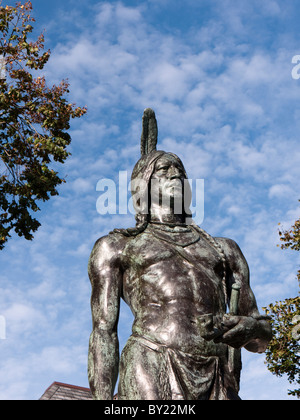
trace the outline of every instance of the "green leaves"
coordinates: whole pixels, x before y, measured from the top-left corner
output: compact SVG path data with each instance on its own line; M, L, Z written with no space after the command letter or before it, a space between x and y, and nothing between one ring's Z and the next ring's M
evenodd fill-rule
M5 58L6 78L0 80L0 250L10 236L11 230L15 230L18 235L23 236L27 239L33 239L32 233L36 231L40 225L38 221L32 217L32 212L37 212L39 208L37 202L41 200L46 201L52 196L57 195L57 186L64 182L50 166L53 161L64 163L69 155L66 147L71 143L71 138L67 131L70 127L70 119L80 117L86 112L86 108L81 108L67 102L65 97L69 92L69 83L64 80L57 86L48 87L45 78L40 73L50 58L50 51L44 51L44 35L40 35L35 42L28 42L28 35L32 33L34 20L31 15L32 9L31 2L17 3L16 7L0 6L0 54ZM34 71L39 71L39 76L34 76Z
M300 219L298 219L295 223L290 230L282 232L281 231L279 232L280 238L281 241L284 242L281 246L282 249L285 249L290 248L297 251L300 251Z
M293 395L300 398L300 345L297 334L294 332L299 329L296 324L300 314L300 295L294 298L289 298L279 302L271 303L267 308L263 308L266 312L272 318L273 338L269 344L266 353L266 360L268 368L271 372L278 376L287 375L289 382L298 385L299 389L290 390L288 395ZM280 239L282 242L281 249L290 249L300 251L300 219L298 219L289 231L279 232ZM298 270L297 276L300 286L300 270Z
M288 299L272 304L265 308L266 314L272 317L273 338L269 344L266 353L266 360L269 370L276 375L279 376L286 374L290 383L298 384L299 389L290 390L288 394L300 397L300 344L293 333L295 330L295 320L297 315L300 315L300 296Z

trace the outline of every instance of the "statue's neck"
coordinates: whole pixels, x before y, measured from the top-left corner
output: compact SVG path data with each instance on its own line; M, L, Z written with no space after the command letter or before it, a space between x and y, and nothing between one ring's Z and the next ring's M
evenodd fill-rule
M177 214L169 208L165 209L163 207L159 206L152 205L150 211L150 222L156 223L180 225L185 224L185 220L186 218L185 214L181 213L182 214Z

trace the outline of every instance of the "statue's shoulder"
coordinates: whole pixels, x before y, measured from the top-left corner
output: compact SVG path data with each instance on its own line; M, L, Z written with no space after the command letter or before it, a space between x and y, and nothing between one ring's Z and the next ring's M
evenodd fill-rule
M92 250L89 261L90 264L96 263L99 264L112 263L118 260L122 254L128 242L129 238L120 233L112 232L109 234L99 238L95 243Z
M249 269L247 261L238 244L232 239L224 237L215 237L214 239L221 248L229 265L234 271L238 271L248 273Z
M225 237L214 237L214 239L217 243L222 249L226 255L234 253L234 254L239 253L237 254L241 253L241 250L238 244L232 239Z

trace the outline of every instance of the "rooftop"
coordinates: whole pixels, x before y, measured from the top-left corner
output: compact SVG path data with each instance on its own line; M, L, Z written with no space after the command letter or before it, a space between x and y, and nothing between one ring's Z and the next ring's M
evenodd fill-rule
M89 388L86 388L68 384L57 382L53 382L47 389L44 393L40 398L40 400L93 400L91 392Z

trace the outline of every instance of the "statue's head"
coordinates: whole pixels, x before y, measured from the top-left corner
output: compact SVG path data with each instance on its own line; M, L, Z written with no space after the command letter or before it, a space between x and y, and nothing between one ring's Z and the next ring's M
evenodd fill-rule
M145 109L143 119L143 130L141 140L141 149L142 155L136 164L133 170L131 180L131 189L136 216L137 224L142 224L149 220L150 209L153 202L163 205L163 200L171 206L177 204L177 211L183 213L186 217L190 217L189 207L191 202L191 191L186 172L182 162L177 155L163 151L156 150L157 140L157 125L154 112L150 109Z

